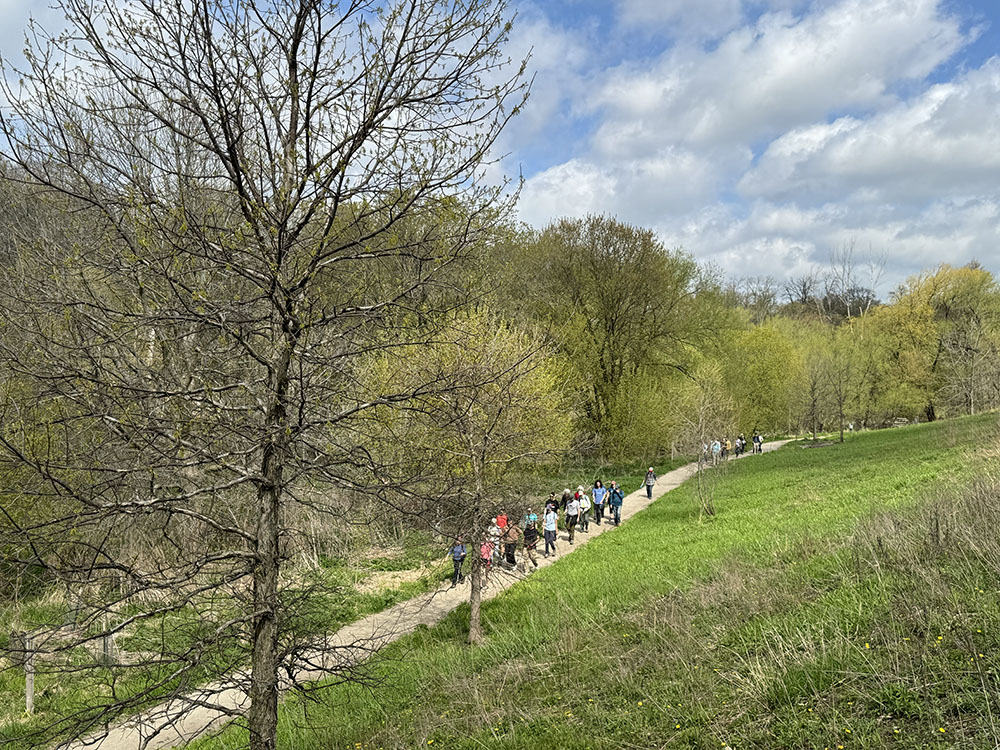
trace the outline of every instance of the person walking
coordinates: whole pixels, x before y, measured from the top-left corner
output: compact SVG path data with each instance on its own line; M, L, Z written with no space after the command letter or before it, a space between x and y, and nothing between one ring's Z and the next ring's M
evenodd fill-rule
M501 542L503 534L503 529L499 526L497 517L491 518L491 524L487 532L489 542L490 542L492 554L492 562L498 562L502 555L502 551Z
M574 539L575 529L579 519L580 507L580 502L575 496L571 494L566 506L566 526L568 533L568 540L570 545L574 545Z
M592 492L592 496L594 513L594 520L597 525L601 525L603 517L607 490L603 485L602 481L599 479L595 481Z
M489 584L489 577L492 567L493 557L496 551L495 544L488 540L484 540L480 547L480 563L482 571L482 588L486 588Z
M449 551L453 561L454 569L451 586L453 588L459 583L464 581L464 576L462 573L462 567L467 554L467 547L463 541L463 537L459 535Z
M550 509L558 511L559 507L559 502L556 498L556 492L551 492L546 502L544 510L546 511Z
M585 492L582 485L578 487L578 499L580 507L579 524L581 532L585 533L589 533L589 514L591 506L590 499Z
M616 481L612 481L609 491L609 498L608 500L613 517L615 526L620 525L620 517L624 496L623 490L618 486Z
M644 483L648 499L652 499L653 490L657 477L652 466L650 466L645 476Z
M562 494L560 501L560 509L565 510L572 499L574 495L569 488L565 488Z
M515 523L509 523L506 527L503 537L504 549L504 558L505 566L509 569L513 569L517 567L516 551L521 539L521 530Z
M543 527L545 543L545 557L549 556L550 548L554 555L556 552L556 536L558 524L558 514L555 508L547 508L543 516Z
M711 446L712 461L713 465L717 465L720 459L721 447L721 442L717 439L713 439Z
M523 544L526 555L529 561L533 564L534 568L538 568L538 563L536 557L535 552L539 538L539 533L537 527L537 514L533 513L529 513L526 517L526 522L523 537Z

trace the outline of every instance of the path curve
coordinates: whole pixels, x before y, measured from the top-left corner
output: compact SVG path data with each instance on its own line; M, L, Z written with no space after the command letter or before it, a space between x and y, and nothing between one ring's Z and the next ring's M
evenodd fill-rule
M96 735L59 746L60 750L164 750L182 745L220 728L249 707L249 698L239 684L245 684L248 674L243 672L205 686L196 692L173 699ZM308 667L295 670L295 679L298 683L315 681L366 659L379 649L416 629L420 625L432 626L468 599L468 589L464 585L452 588L445 585L437 590L418 596L345 626L326 639L322 649L306 656ZM626 496L621 513L623 523L670 491L677 488L697 472L697 463L691 463L660 476L654 486L653 499L647 499L644 486ZM546 558L539 556L539 567L547 567L595 538L616 528L606 522L602 525L591 523L589 532L575 534L576 545L569 546L565 533L560 534L558 552ZM525 574L504 572L494 576L489 587L483 591L483 600L491 599L524 578ZM785 440L764 444L764 452L771 452L792 441Z

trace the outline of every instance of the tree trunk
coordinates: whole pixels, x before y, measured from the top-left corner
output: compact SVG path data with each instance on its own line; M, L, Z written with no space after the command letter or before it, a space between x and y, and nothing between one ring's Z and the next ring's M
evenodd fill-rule
M265 420L264 428L266 433L263 449L261 480L258 491L258 516L256 534L256 557L253 576L254 589L253 602L254 608L250 698L251 702L248 717L251 750L276 750L278 695L278 619L279 603L278 594L280 551L280 513L286 420L286 404L289 370L294 344L288 341L275 370L273 384L274 400Z
M278 573L278 529L279 491L276 485L261 487L259 494L259 509L256 565L254 569L254 603L252 669L250 696L249 725L251 750L276 750L278 687L278 667L277 658L278 642L277 611Z
M478 546L474 542L472 552L472 561L470 575L470 618L468 638L469 643L475 645L481 644L483 640L481 621L482 577L482 566Z

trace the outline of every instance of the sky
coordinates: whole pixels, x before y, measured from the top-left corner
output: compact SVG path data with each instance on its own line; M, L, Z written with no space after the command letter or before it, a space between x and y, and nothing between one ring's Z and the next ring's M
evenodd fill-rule
M778 280L811 272L848 247L863 268L869 259L885 259L878 289L883 296L911 275L947 263L959 266L973 260L1000 272L1000 3L989 0L553 0L541 2L520 1L511 45L513 54L530 52L535 84L525 112L504 135L504 172L525 177L518 211L522 220L539 228L561 217L603 214L655 230L668 247L681 248L735 276L771 276Z
M508 51L516 59L527 55L534 80L530 102L502 135L495 173L524 178L518 210L520 220L540 228L562 217L601 214L655 230L667 247L682 249L734 276L770 276L778 280L807 273L827 263L832 253L853 247L856 259L885 258L878 290L883 296L909 276L944 263L960 266L974 259L1000 273L1000 3L995 0L509 0L516 16ZM46 0L0 0L0 54L16 58L29 14L51 29L59 21Z

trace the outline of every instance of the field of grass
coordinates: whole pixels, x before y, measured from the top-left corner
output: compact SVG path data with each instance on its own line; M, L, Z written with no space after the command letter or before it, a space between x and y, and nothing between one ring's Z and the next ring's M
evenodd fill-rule
M279 747L288 750L340 748L661 748L993 748L1000 737L1000 605L998 601L1000 484L985 448L995 439L997 418L988 416L858 435L844 444L805 449L796 446L729 465L714 483L717 517L701 519L693 482L675 491L631 520L483 606L487 643L475 649L463 643L468 611L460 609L435 628L422 630L385 650L370 675L378 687L333 686L322 704L290 699L282 706ZM240 747L246 732L233 726L220 737L198 743L199 750Z

